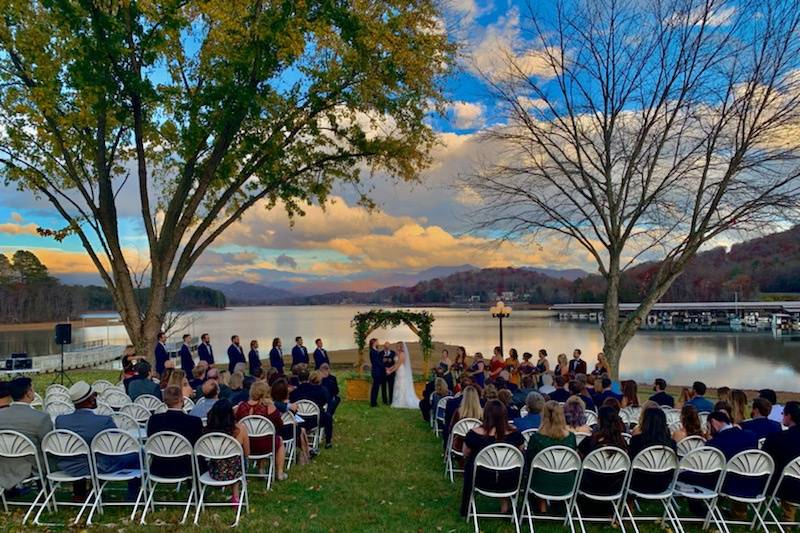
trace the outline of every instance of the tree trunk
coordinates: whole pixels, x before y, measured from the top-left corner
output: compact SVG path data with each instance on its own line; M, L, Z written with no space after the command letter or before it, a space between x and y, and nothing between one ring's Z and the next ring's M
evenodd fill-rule
M620 271L618 258L612 257L609 262L609 267L606 277L607 285L606 298L604 304L604 315L601 329L604 339L603 351L609 363L610 378L615 381L619 379L619 363L624 345L619 343L618 338L620 330L619 303L619 293Z

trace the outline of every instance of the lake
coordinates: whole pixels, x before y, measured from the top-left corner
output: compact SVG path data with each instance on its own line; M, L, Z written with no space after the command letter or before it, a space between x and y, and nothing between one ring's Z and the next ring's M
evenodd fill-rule
M771 333L640 331L626 348L621 370L621 376L643 382L662 376L670 383L685 384L700 378L709 385L754 388L768 387L788 391L800 391L800 342L773 338ZM240 335L243 345L248 346L251 339L258 339L263 356L267 353L274 335L282 337L285 349L294 345L294 336L303 335L306 346L312 346L315 338L322 337L328 350L353 348L355 344L350 322L354 314L368 308L364 306L294 306L290 307L248 307L197 313L186 331L196 337L205 332L210 333L216 353L224 353L232 334ZM603 344L598 324L560 321L541 311L514 311L512 317L504 321L504 346L534 353L540 348L547 348L553 368L558 352L570 354L574 348L580 348L591 368ZM436 319L433 326L433 340L463 345L470 354L476 351L488 354L498 342L498 322L485 310L430 308ZM4 358L12 351L27 351L32 354L56 353L51 332L41 331L0 332L0 353ZM127 342L123 326L112 325L74 330L74 342L100 340L122 344ZM374 336L382 339L413 341L417 338L404 326L390 331L375 331ZM176 334L171 340L178 340L181 335Z

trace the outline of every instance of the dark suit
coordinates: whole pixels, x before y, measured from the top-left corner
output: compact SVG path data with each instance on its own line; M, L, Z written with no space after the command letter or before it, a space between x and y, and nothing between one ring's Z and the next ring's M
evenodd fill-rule
M770 455L775 463L775 468L773 477L771 481L770 491L774 490L786 465L800 455L800 426L795 425L784 431L772 434L766 438L762 450ZM796 502L800 499L800 481L792 478L786 478L778 492L778 496Z
M382 398L385 404L391 404L393 400L393 391L396 375L396 373L390 373L386 372L384 381L381 386ZM394 365L396 360L396 353L392 350L385 350L380 352L383 362L384 367L386 371ZM388 393L388 403L387 400L387 391Z
M753 433L736 427L731 427L720 432L707 442L706 445L714 447L722 451L728 461L738 453L748 450L755 450L758 446L758 440ZM726 478L722 489L725 493L739 496L752 497L764 483L758 478L751 478L730 474Z
M370 405L373 407L377 406L377 400L378 390L383 388L383 386L386 376L385 368L383 363L382 352L370 347L370 359L372 383L370 397ZM384 403L388 403L384 392L383 399Z
M200 361L205 361L210 367L214 365L213 349L211 345L205 343L201 343L198 347L198 356Z
M193 446L203 433L202 422L200 418L187 414L179 409L170 409L164 413L152 415L147 424L147 436L149 437L159 432L169 431L177 433L186 438ZM153 457L150 470L154 475L164 477L175 477L191 476L192 469L190 456L181 458L169 459Z
M577 374L586 374L587 368L586 362L581 359L573 359L569 361L569 373L573 376Z
M281 349L277 347L273 347L270 351L269 355L270 363L271 367L276 369L280 375L284 373L284 364Z
M307 382L299 383L297 388L290 393L290 402L294 403L302 399L313 401L320 409L320 420L318 421L302 417L307 419L299 425L307 430L312 429L318 425L321 425L325 431L325 438L326 444L330 444L332 437L332 416L325 410L324 405L329 402L328 392L326 388L320 385L315 385Z
M608 398L613 398L618 401L622 401L622 395L617 394L610 390L604 390L593 397L593 400L596 406L602 406L604 401Z
M195 365L193 359L190 348L185 344L183 344L180 349L179 353L181 364L181 369L185 371L187 375L192 375L192 371Z
M165 364L169 359L169 355L165 347L162 343L158 342L155 348L155 368L156 372L160 375L164 373L165 368Z
M568 401L566 400L571 396L570 392L562 388L558 388L547 396L552 400L561 403Z
M292 369L298 364L304 364L308 365L309 359L307 348L304 346L299 346L295 345L292 350Z
M765 438L772 434L781 432L782 430L781 424L765 417L759 417L744 421L740 425L743 430L751 431L758 439Z
M327 352L324 348L315 348L314 354L315 368L318 369L320 368L322 364L326 364L330 365L329 358Z
M339 393L339 388L337 379L334 375L330 375L322 379L321 384L327 391L329 398L327 411L332 417L334 414L336 409L341 401Z
M227 350L227 354L229 359L228 368L231 375L234 371L235 364L242 363L246 363L245 357L242 349L240 345L231 344Z
M146 394L154 396L159 399L162 399L161 390L158 384L148 378L144 378L137 376L129 381L127 392L132 401L136 400L138 397Z
M649 398L650 400L655 402L661 406L674 407L675 402L673 397L665 392L661 391L656 393Z
M261 362L258 350L251 349L248 354L249 372L251 376L255 375L257 369L261 368Z

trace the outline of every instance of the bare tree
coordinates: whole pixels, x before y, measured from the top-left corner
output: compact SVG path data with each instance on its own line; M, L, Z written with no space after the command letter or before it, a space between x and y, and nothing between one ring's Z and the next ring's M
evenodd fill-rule
M528 51L505 54L502 70L485 76L506 112L508 122L485 133L486 139L502 146L497 160L483 164L465 182L485 200L479 211L480 228L501 232L503 239L536 238L544 234L566 236L589 252L606 283L603 325L604 349L617 379L622 352L644 318L703 245L729 231L746 230L784 223L797 213L800 183L797 135L800 89L800 12L795 1L771 0L581 0L557 2L555 11L545 12L530 4L522 21ZM661 259L636 310L623 319L619 315L621 273L632 264L643 259Z

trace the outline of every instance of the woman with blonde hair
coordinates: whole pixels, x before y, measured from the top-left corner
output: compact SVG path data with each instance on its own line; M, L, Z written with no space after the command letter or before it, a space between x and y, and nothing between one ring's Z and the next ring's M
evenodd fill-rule
M730 398L729 402L732 408L731 417L732 422L734 425L738 425L748 418L748 401L746 393L739 389L733 389L730 394Z
M461 402L459 407L453 415L450 427L450 432L459 420L470 418L483 420L483 416L484 410L480 402L480 396L477 389L472 386L468 386L463 389ZM463 443L463 438L454 435L452 448L456 450L460 450Z
M577 441L575 435L567 425L563 406L552 400L545 403L541 413L541 424L537 432L530 437L526 451L524 473L528 473L535 456L544 449L554 446L565 446L571 449L577 449ZM566 476L537 470L531 483L537 486L545 486L566 493L572 489L572 476ZM544 500L537 500L539 511L543 513L547 510Z
M559 375L563 377L566 383L570 381L569 374L569 364L567 356L565 353L560 353L557 358L557 364L555 370L555 375Z
M182 390L182 396L191 398L194 392L189 383L184 370L180 369L174 369L170 374L167 386L175 386Z
M610 367L608 363L607 359L603 352L599 352L597 355L597 362L594 369L591 374L595 376L602 376L610 373Z
M275 447L273 451L273 437L250 437L250 447L253 455L259 455L274 452L274 462L276 469L276 480L283 480L287 477L283 470L285 462L285 447L280 436L283 425L281 413L275 405L271 397L269 388L266 383L257 381L251 385L249 393L249 400L239 403L234 410L234 415L237 422L248 416L261 416L272 422L276 432L274 439ZM265 472L266 460L260 460L258 465L261 475Z

